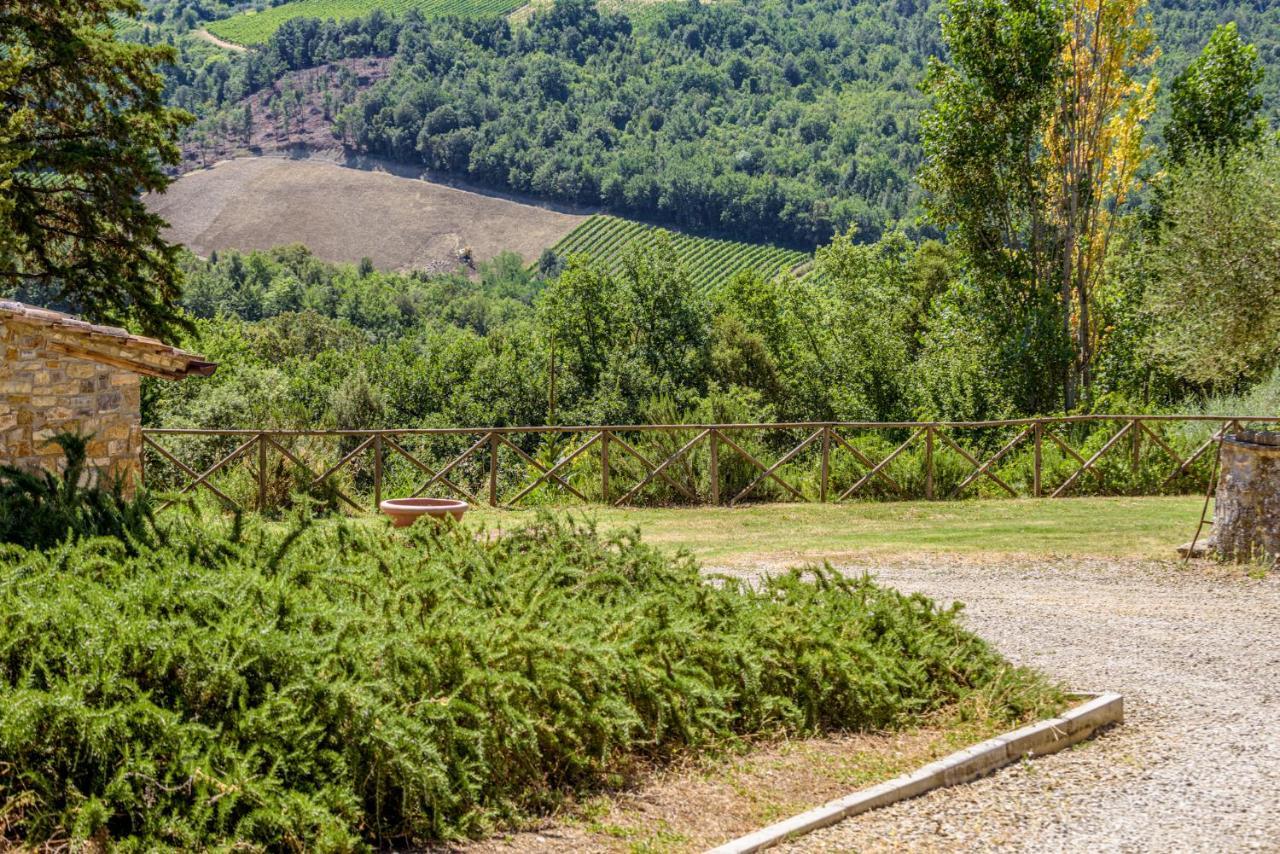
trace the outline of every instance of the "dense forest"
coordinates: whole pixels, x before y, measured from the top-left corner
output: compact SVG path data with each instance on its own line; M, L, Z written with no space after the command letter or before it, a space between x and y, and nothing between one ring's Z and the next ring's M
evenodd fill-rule
M382 14L339 24L296 19L280 29L263 49L230 57L202 42L178 40L185 54L170 72L170 100L205 118L195 133L233 135L245 131L241 99L276 83L285 72L345 58L394 55L389 75L364 92L336 85L326 103L336 136L351 149L412 163L498 189L518 191L562 202L600 205L619 213L695 230L811 248L854 226L861 240L874 241L893 226L914 237L939 235L921 216L921 191L914 178L922 160L920 121L928 99L918 90L930 60L948 55L938 22L946 6L941 0L762 0L722 3L675 2L603 11L591 0L562 0L518 25L501 18L487 20L395 18ZM1153 70L1167 81L1184 68L1220 22L1236 21L1243 38L1256 43L1269 76L1264 98L1268 115L1280 108L1280 9L1262 4L1158 1L1149 8L1163 53ZM142 34L156 39L178 23L226 13L226 7L167 2L155 6ZM1151 131L1158 137L1168 111L1164 95ZM282 102L301 93L281 92Z
M940 29L941 5L862 3L663 4L633 18L578 0L561 0L526 21L395 18L379 13L339 25L305 19L285 24L263 49L232 55L177 38L162 83L165 98L203 115L195 130L235 117L238 103L289 72L353 57L393 56L387 76L357 92L349 75L320 76L347 88L332 120L351 145L547 196L599 202L689 227L819 246L811 268L768 280L746 272L703 294L662 241L607 269L588 256L495 260L473 277L390 273L322 264L301 248L182 261L182 295L168 328L195 321L184 342L229 366L212 382L151 390L147 415L153 424L390 426L702 420L827 420L976 419L1067 411L1160 409L1266 382L1280 362L1279 306L1280 156L1272 139L1276 34L1269 8L1152 6L1114 0L1080 0L1075 4L952 0ZM1065 107L1078 99L1063 44L1084 40L1077 12L1092 2L1105 5L1106 81L1090 80L1091 91L1116 93L1082 118ZM175 36L178 5L166 2L129 28L129 37L156 44ZM76 309L76 302L37 282L17 295ZM1215 19L1239 13L1241 26L1211 27Z

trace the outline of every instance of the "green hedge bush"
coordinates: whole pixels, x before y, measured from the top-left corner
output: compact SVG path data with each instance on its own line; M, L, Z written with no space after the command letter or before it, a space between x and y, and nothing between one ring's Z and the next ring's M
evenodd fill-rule
M48 471L31 472L9 465L0 465L0 542L31 548L47 548L65 540L99 536L113 536L132 544L135 539L146 537L152 526L150 498L144 493L131 497L125 494L124 481L90 469L86 466L89 437L60 432L50 442L60 447L65 455L65 463L59 475Z
M650 760L744 736L901 727L964 697L983 702L1014 720L1040 713L1060 697L1032 673L1011 667L984 642L960 628L953 608L815 568L756 584L702 577L692 559L668 557L628 536L605 540L589 526L546 518L525 529L493 537L454 525L391 531L382 523L329 521L291 529L258 521L191 519L154 532L156 544L132 554L113 537L84 540L41 552L6 546L0 553L0 834L30 844L69 838L109 841L124 850L219 847L338 851L481 834L496 822L550 809L571 791L606 787L639 758Z

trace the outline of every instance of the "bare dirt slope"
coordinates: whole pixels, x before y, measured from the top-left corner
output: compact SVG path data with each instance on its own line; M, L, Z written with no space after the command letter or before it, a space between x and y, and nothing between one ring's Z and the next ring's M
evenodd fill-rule
M164 194L148 196L147 206L170 223L166 239L182 243L199 255L227 249L252 250L302 243L324 260L353 263L368 256L379 269L451 270L458 266L458 249L469 246L476 261L484 261L508 249L531 261L584 220L584 216L389 173L347 167L323 160L252 157L232 160L182 175Z
M293 156L299 152L331 160L340 160L347 155L343 139L335 131L333 117L388 75L392 60L386 56L340 60L286 73L270 85L243 99L217 119L201 122L186 134L181 144L182 160L179 171L187 172L238 157L264 154Z

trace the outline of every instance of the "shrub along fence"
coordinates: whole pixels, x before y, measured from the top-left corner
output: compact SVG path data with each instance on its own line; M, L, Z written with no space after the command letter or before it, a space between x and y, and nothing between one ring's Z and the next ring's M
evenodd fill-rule
M274 430L144 429L144 482L155 491L174 493L164 507L202 489L232 510L285 508L304 494L336 510L367 511L391 496L450 494L477 505L508 507L561 503L734 505L754 501L844 501L854 499L944 499L976 496L1051 497L1085 494L1180 494L1204 488L1218 438L1246 424L1280 422L1271 416L1086 415L979 422L844 422L752 424L681 424L358 430Z

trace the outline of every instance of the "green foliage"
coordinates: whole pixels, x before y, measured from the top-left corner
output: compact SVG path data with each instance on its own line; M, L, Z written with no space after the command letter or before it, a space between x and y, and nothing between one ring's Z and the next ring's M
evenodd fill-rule
M797 266L806 260L806 253L766 244L755 244L675 233L670 235L670 245L698 289L712 291L743 271L750 271L768 278ZM550 250L558 258L582 253L614 274L621 272L626 252L634 246L654 248L662 238L663 230L639 222L606 215L594 215L563 238Z
M1209 153L1170 172L1162 192L1163 219L1155 243L1145 255L1148 279L1144 305L1151 319L1151 350L1169 370L1193 383L1228 391L1239 382L1260 380L1280 364L1280 289L1280 148L1269 145L1223 155Z
M316 18L324 20L344 21L365 16L376 10L393 15L401 15L412 12L424 17L445 16L459 16L472 17L504 15L523 5L523 0L293 0L259 10L247 12L210 23L207 29L221 38L241 45L256 45L265 42L287 21L297 18Z
M127 499L119 479L104 481L103 474L86 469L88 437L62 432L51 439L65 453L65 465L60 476L47 471L33 473L7 465L0 466L0 542L33 549L51 548L65 541L112 535L126 542L131 551L138 540L145 540L151 525L150 504L145 495Z
M665 557L629 535L607 540L584 528L546 518L524 529L481 539L464 527L423 525L395 534L380 526L329 524L285 532L253 522L192 520L162 534L162 543L132 556L114 539L96 539L39 553L10 548L0 559L0 749L7 765L0 789L10 833L32 845L52 839L111 841L128 849L234 847L336 851L479 834L495 822L551 809L571 792L599 787L640 759L659 760L736 737L836 730L879 730L908 725L930 711L974 695L1013 722L1046 711L1061 695L960 627L957 611L817 567L748 584L732 579L704 579L690 559Z
M160 66L175 57L169 48L125 43L116 39L112 21L137 15L144 7L136 0L51 3L23 0L0 7L0 79L6 82L0 105L0 185L4 185L4 200L0 205L0 292L15 292L22 298L35 294L105 321L133 320L152 334L170 332L184 325L176 309L180 285L175 250L160 236L164 221L146 210L140 195L165 189L170 179L162 167L178 163L177 137L189 117L164 105Z
M1266 130L1266 121L1259 115L1264 100L1257 90L1265 75L1256 46L1243 43L1232 21L1217 28L1202 52L1172 83L1172 117L1165 131L1169 160L1174 164L1184 164L1189 157L1206 152L1223 155L1232 150L1259 142Z
M568 376L574 378L586 394L594 391L618 336L619 297L613 279L584 255L569 256L565 267L545 291L539 303L539 320L557 346L560 360Z
M926 205L933 220L949 233L973 274L963 300L973 331L964 337L987 342L988 365L1019 411L1048 411L1055 407L1068 356L1054 273L1058 254L1048 220L1047 175L1044 138L1061 69L1063 9L1047 0L952 0L942 30L950 50L950 64L935 61L924 84L933 104L923 123L926 160L918 179L929 195Z

